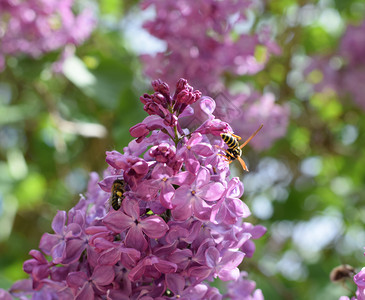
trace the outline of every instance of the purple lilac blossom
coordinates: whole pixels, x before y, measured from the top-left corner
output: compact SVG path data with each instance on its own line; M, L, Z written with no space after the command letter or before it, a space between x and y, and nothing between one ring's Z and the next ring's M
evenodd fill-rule
M59 211L52 222L53 234L46 233L42 236L39 247L41 251L31 249L30 254L33 258L24 262L24 271L30 275L30 279L17 282L9 292L0 289L1 294L6 299L17 296L32 296L35 300L41 295L47 299L224 299L217 288L208 286L216 277L224 281L236 281L228 286L228 294L234 297L240 292L247 299L263 299L261 291L255 289L255 283L246 279L248 273L240 273L238 267L246 256L251 257L254 251L253 239L259 238L266 232L266 228L243 221L250 215L249 208L239 199L243 193L243 185L237 177L230 178L229 165L218 153L218 147L224 147L224 143L218 134L231 131L230 126L212 115L214 100L193 89L185 79L179 79L175 93L171 96L168 84L159 80L153 81L154 94L141 96L145 111L150 115L141 123L131 128L131 133L135 138L122 153L114 150L106 153L106 161L109 165L101 181L95 173L91 174L87 192L69 212ZM107 205L113 183L116 179L125 181L124 199L119 210L110 209Z
M316 70L319 70L322 74L320 82L315 82L315 91L322 91L329 89L336 91L342 97L346 96L353 100L359 107L365 110L365 102L364 100L365 88L363 83L365 79L365 60L364 56L365 46L365 38L364 34L365 26L365 20L363 23L357 26L351 25L348 26L339 44L339 48L335 52L330 55L322 56L317 56L312 59L306 71L307 75ZM332 60L341 61L341 66L331 63Z
M365 300L365 268L363 268L360 272L354 275L353 279L357 287L356 294L357 295L350 298L346 296L343 296L338 299L341 300Z
M236 76L256 74L264 68L270 56L280 54L281 50L271 37L271 32L269 26L261 26L256 32L240 33L236 30L240 23L245 22L248 11L257 9L261 1L238 1L234 0L224 1L215 0L203 1L186 0L182 1L165 1L147 0L142 3L142 9L154 7L156 14L153 20L145 22L144 27L154 36L166 42L167 50L154 55L146 54L141 56L145 74L151 78L162 77L168 84L172 84L182 76L195 86L207 93L216 95L215 100L217 104L215 114L219 119L229 122L238 134L248 137L262 123L266 125L258 138L253 141L253 147L260 150L270 147L275 140L285 135L288 122L289 111L288 107L277 104L272 94L260 95L251 88L250 95L241 95L233 96L225 88L224 78L227 74ZM262 55L257 55L260 50ZM154 104L151 109L156 109Z
M35 58L54 50L65 49L60 60L64 60L66 55L70 55L69 48L63 49L68 45L78 45L84 42L90 35L95 26L96 21L90 9L85 9L77 15L73 12L73 4L74 0L35 0L21 1L3 0L0 4L0 71L5 67L5 57L24 54Z

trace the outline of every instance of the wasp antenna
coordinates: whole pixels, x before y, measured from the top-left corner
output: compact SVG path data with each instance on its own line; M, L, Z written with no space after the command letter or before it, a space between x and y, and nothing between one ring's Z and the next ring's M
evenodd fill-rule
M243 143L239 148L241 149L249 142L250 142L251 139L262 129L263 125L262 123L259 128Z
M241 157L237 157L237 158L240 163L242 167L245 171L249 172L249 171L244 161Z

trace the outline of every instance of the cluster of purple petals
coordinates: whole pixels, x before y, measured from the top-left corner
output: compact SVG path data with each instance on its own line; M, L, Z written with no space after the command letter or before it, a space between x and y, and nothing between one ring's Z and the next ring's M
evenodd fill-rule
M90 10L84 9L80 14L76 15L73 11L73 4L74 0L29 0L25 1L11 0L1 0L0 5L0 71L5 67L5 57L24 54L34 57L38 57L48 52L63 48L67 45L78 45L84 42L89 36L95 26L95 18Z
M343 296L338 299L341 300L365 300L365 268L363 268L360 272L356 274L353 278L354 281L357 286L356 296L354 296L350 298L346 296Z
M169 84L174 84L181 76L189 80L194 86L205 89L205 93L218 95L214 98L218 109L215 113L221 120L229 122L237 133L248 136L262 123L271 125L264 126L259 139L255 139L252 146L259 150L270 147L275 140L284 136L287 128L289 109L276 103L273 95L260 95L252 90L250 95L244 95L232 96L225 88L224 80L225 75L234 76L255 74L264 68L270 56L280 54L280 47L272 40L270 28L263 26L255 33L238 33L237 27L245 20L249 9L255 9L259 2L250 0L244 1L231 0L227 1L214 0L204 1L185 0L181 1L163 1L147 0L143 2L142 8L154 7L157 16L152 20L145 22L144 27L154 36L166 42L168 50L152 55L147 54L140 56L144 66L145 74L151 78L161 78ZM261 55L257 55L258 49L262 50Z
M10 299L14 296L23 297L31 295L35 299L211 299L217 300L225 297L215 288L208 285L215 278L234 283L227 285L227 295L233 299L263 299L261 291L256 289L254 282L247 280L247 273L240 273L238 266L245 257L251 257L256 249L253 240L259 238L267 231L263 226L251 224L243 220L250 215L250 210L240 198L243 193L243 183L236 177L230 177L229 165L218 153L218 147L225 147L219 133L231 132L230 126L213 115L214 100L193 89L183 78L177 82L175 93L171 94L167 84L158 80L153 82L154 94L145 94L140 98L149 117L129 130L135 138L123 152L113 151L106 153L107 169L101 182L96 174L92 173L86 195L82 197L77 205L67 212L59 210L52 223L53 233L45 233L40 240L39 249L29 251L32 258L24 263L24 270L31 278L15 283L9 292L0 291ZM114 210L107 205L115 179L123 180L125 184L124 198L120 210Z
M328 88L334 90L340 95L349 97L360 107L365 110L365 103L363 95L365 94L365 88L363 83L365 80L365 37L364 33L365 29L365 20L363 23L357 26L349 25L339 44L339 48L332 55L314 57L310 65L306 71L308 73L315 70L320 70L323 76L322 80L314 86L317 91L322 91ZM337 63L332 62L337 61L341 59L341 66Z
M221 77L225 71L239 75L254 74L263 69L270 54L277 54L281 51L271 38L268 29L264 27L257 34L237 34L233 36L235 26L246 19L247 10L255 5L253 0L239 1L234 0L224 1L215 0L203 1L186 0L180 1L167 1L145 0L142 5L143 10L153 5L157 14L154 19L146 22L144 26L151 34L167 43L167 52L154 55L143 55L141 58L145 66L145 73L152 78L164 76L169 79L168 83L173 84L182 76L188 79L194 86L207 88L211 90L221 83ZM258 45L265 47L267 51L262 59L258 60L254 57Z

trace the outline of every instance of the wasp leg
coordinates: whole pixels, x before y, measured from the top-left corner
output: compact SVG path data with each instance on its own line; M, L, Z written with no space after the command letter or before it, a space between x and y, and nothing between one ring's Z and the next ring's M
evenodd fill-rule
M219 153L217 155L221 156L225 159L223 160L227 162L230 164L231 162L227 159L226 155L224 155Z
M249 171L244 161L241 157L237 157L237 158L239 161L242 167L245 171L249 172Z
M238 140L241 140L241 137L232 133L229 133Z
M226 152L226 149L222 148L217 145L215 145L215 147L225 152Z

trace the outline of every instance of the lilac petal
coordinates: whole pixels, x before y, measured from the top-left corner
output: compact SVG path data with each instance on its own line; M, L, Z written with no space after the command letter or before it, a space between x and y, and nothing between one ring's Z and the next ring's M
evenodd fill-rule
M48 265L35 265L32 271L32 276L35 282L40 280L48 277L50 272L49 267Z
M145 234L151 238L159 238L165 235L169 228L168 226L162 218L158 216L151 216L141 221L141 223L142 229Z
M153 170L151 176L153 178L158 178L162 179L164 177L172 177L173 175L173 171L171 168L164 164L157 164L155 168Z
M204 297L206 294L208 290L208 286L204 284L196 284L198 285L191 286L186 289L183 294L184 294L185 297L183 298L190 299L204 299ZM217 300L222 298L210 298L208 299Z
M225 189L223 185L222 184L218 182L213 182L215 183L210 183L200 188L199 192L198 193L199 197L207 201L216 201L220 199L225 191Z
M192 205L189 203L188 203L184 206L179 206L172 210L172 215L175 220L180 221L184 221L190 218L192 214Z
M194 181L195 177L191 172L185 171L180 171L175 177L171 178L171 183L177 185L181 186L184 185L189 185Z
M186 169L189 173L196 174L198 173L200 166L200 165L199 161L194 158L195 159L188 158L190 159L185 160L185 165Z
M129 300L131 299L129 295L126 295L125 291L115 290L108 290L107 295L107 300L112 300L116 299L121 300Z
M162 205L166 208L170 209L173 207L171 201L172 197L173 197L175 192L175 188L170 184L164 184L161 189L160 194L160 201Z
M55 233L57 233L61 235L63 235L63 233L66 221L66 212L64 211L58 211L52 222L52 229L53 229Z
M206 143L199 143L201 144L194 145L192 146L192 150L199 155L206 157L213 155L214 152L212 146Z
M140 211L139 207L138 202L133 200L128 200L130 201L123 201L122 205L123 207L123 209L126 215L130 216L133 220L139 219Z
M220 254L218 250L214 247L209 247L206 251L205 253L206 263L208 267L214 268L217 264L219 260L220 256Z
M144 272L145 272L146 264L146 259L144 259L138 263L137 266L136 266L129 272L128 277L132 282L136 281L143 276Z
M66 230L65 237L66 239L75 237L79 237L83 231L80 225L76 223L72 223L67 226L65 232Z
M220 263L221 266L226 269L232 269L238 266L242 261L245 256L245 254L241 252L237 251L226 251L224 254Z
M251 215L251 214L250 210L246 204L239 199L234 198L232 199L228 199L226 200L227 208L232 216L237 217L245 218Z
M96 284L101 285L107 285L111 283L114 279L115 275L114 271L113 266L101 266L97 265L94 270L91 278Z
M103 219L103 223L111 230L117 233L123 232L124 231L133 225L133 220L128 216L119 210L120 211L113 211L111 210Z
M121 259L120 259L123 266L128 269L133 269L131 268L135 267L141 256L141 253L135 249L131 248L126 248L122 247L121 250Z
M0 299L5 300L13 300L13 298L10 294L10 293L3 289L0 289Z
M173 295L181 295L184 289L185 285L185 281L184 277L178 274L166 274L165 278L166 278L167 287L175 294Z
M143 234L142 229L140 226L132 226L129 230L125 238L125 243L127 247L129 247L134 248L140 251L143 251L147 249L148 245L148 244Z
M194 132L191 136L187 143L187 147L192 146L198 144L202 141L203 137L202 134Z
M210 179L210 175L208 169L202 167L198 173L196 178L195 180L197 189L198 188L205 185L209 183Z
M56 245L52 248L51 255L55 264L58 264L62 262L66 254L65 250L66 248L66 243L63 239L63 241L61 241Z
M74 300L82 300L91 299L95 299L95 296L93 288L91 283L87 282L85 282L85 283L81 289L77 294Z
M30 260L26 260L23 264L23 268L24 272L29 273L27 274L31 274L31 273L33 269L38 263L35 259L28 259Z
M86 246L86 242L84 240L76 239L72 239L74 240L69 240L66 244L66 255L65 259L62 262L65 264L70 264L77 261L80 257Z
M103 252L100 256L97 262L98 264L103 265L114 265L119 261L121 257L121 253L119 249L117 248L112 248Z
M144 137L148 135L150 131L151 130L147 129L147 125L146 125L142 123L139 123L133 126L129 129L131 136L136 138L144 136Z
M212 210L212 207L209 205L204 201L203 201L197 197L194 198L196 198L195 201L193 201L192 205L192 209L196 218L202 221L207 221L210 219Z
M181 207L186 205L190 202L190 198L192 197L191 191L189 186L184 185L184 186L179 187L175 192L175 193L171 201L172 201L173 207Z
M191 267L188 271L188 276L194 277L196 281L201 281L205 279L211 274L212 270L212 269L206 266L199 266L195 267Z
M218 275L221 280L224 281L237 281L240 276L240 272L238 268L233 268L235 269L229 269L231 270L225 269L221 270Z
M191 250L189 249L176 249L168 258L168 260L172 262L177 264L179 268L185 269L190 262L190 260L192 256L193 255Z
M76 289L83 286L84 284L88 279L85 273L80 271L78 272L73 272L69 273L66 279L67 284L72 288L76 288Z
M165 260L159 259L160 260L156 263L155 264L155 268L162 273L166 274L168 273L172 273L176 272L177 269L177 265L171 262Z
M40 241L39 248L47 255L51 255L52 248L60 241L60 236L52 234L46 233L44 233Z
M240 249L244 254L245 252L246 257L252 257L253 253L254 254L256 247L253 241L251 240L249 240L243 244L240 248Z
M238 178L234 177L228 182L227 191L227 196L228 194L230 198L239 198L243 195L244 189L243 183L241 181L240 182Z
M15 296L17 296L17 293L26 292L31 292L33 289L32 284L32 280L30 279L24 279L22 280L16 281L11 287L9 290L9 292L13 294Z
M106 151L106 162L111 166L117 169L125 169L127 166L126 157L117 151L113 150L114 151Z
M257 239L261 237L265 234L267 230L264 226L260 225L257 225L255 226L253 231L251 231L252 237L253 239Z
M44 256L40 251L36 250L32 250L29 252L29 256L30 255L40 263L44 263L42 264L48 263L48 262L45 258Z

